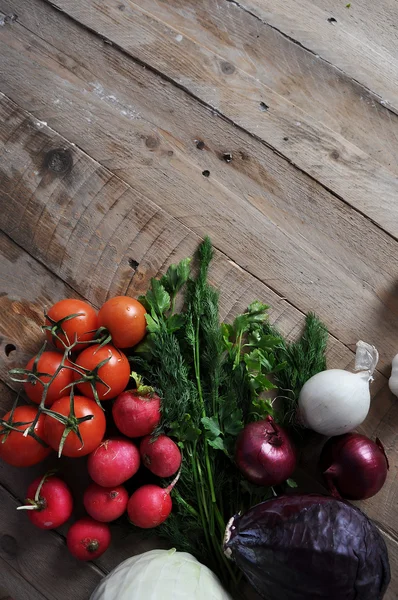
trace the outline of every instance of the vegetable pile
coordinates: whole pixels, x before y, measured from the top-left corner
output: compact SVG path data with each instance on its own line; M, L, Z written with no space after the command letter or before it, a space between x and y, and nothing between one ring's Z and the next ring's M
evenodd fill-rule
M286 575L282 557L301 553L295 527L303 524L308 552L318 547L320 531L328 531L333 541L339 539L339 528L349 513L359 543L367 526L374 539L373 558L384 566L383 577L374 567L381 598L388 578L388 558L371 522L339 498L367 498L378 492L385 481L388 463L381 445L361 436L361 444L332 437L319 461L326 483L335 499L310 496L283 496L297 485L293 479L303 437L296 432L303 425L325 435L348 434L366 418L370 401L369 384L378 359L377 350L362 342L358 342L356 373L326 369L327 328L313 314L307 314L302 337L291 344L268 322L268 306L256 300L231 323L220 323L218 293L207 281L213 253L208 237L199 247L194 266L188 258L170 267L160 280L153 279L146 295L137 299L125 297L110 298L97 312L82 300L61 300L45 314L46 343L24 368L13 368L10 378L21 383L29 405L19 404L22 393L0 423L0 458L14 466L29 466L43 461L52 451L73 458L88 456L87 469L92 481L82 498L88 516L70 525L66 544L72 554L83 561L98 558L112 542L109 523L127 514L130 525L165 538L178 552L161 556L193 574L192 561L200 560L203 577L214 585L214 598L227 598L208 566L234 594L244 573L264 598L299 600L305 596L288 592L293 584L304 591L309 573L291 564L292 577ZM55 528L68 521L73 511L73 499L65 483L51 472L31 483L24 507L33 523L42 528ZM337 586L318 598L367 600L368 596L349 593L356 586L352 560L347 569L345 596ZM268 513L264 505L281 511L281 521L267 521L267 540L253 533ZM230 561L224 551L223 539L230 517L237 514L225 546L236 562ZM113 584L105 584L94 597L112 600L117 596L108 593ZM335 566L343 570L336 546ZM314 559L313 569L321 569L323 563ZM360 451L368 444L371 459ZM140 561L131 559L132 574ZM304 507L308 507L308 517L302 519ZM148 553L147 561L161 555ZM286 516L285 533L280 533ZM251 551L251 535L256 541ZM246 557L252 557L249 569Z

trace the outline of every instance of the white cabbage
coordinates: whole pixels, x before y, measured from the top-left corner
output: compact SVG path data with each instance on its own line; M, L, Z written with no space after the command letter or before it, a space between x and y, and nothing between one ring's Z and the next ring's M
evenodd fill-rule
M107 577L102 580L89 600L232 600L231 596L225 591L215 574L190 554L173 550L152 550L130 558L118 565Z

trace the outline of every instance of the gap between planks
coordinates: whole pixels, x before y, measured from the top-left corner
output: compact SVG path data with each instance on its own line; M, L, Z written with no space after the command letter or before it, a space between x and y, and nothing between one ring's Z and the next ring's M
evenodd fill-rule
M381 94L372 89L353 75L349 73L336 64L332 62L325 57L319 54L309 46L304 44L296 38L286 33L279 25L279 27L267 21L265 18L261 17L261 10L259 13L255 12L254 7L246 6L236 0L224 0L234 5L238 8L257 20L263 25L272 29L294 44L313 55L316 58L335 69L342 74L350 78L353 82L361 87L365 91L375 96L375 97L382 107L396 115L398 115L398 108L392 105L386 103ZM58 8L51 1L47 0L53 7Z
M97 25L87 23L97 11L94 6L91 11L84 11L84 7L68 0L60 0L53 2L43 0L46 4L59 10L69 19L80 27L110 43L120 52L157 76L170 83L209 110L214 112L227 123L237 128L285 159L290 164L319 184L324 189L365 217L394 239L398 239L397 221L391 218L391 211L395 208L396 180L385 165L370 156L359 147L326 125L320 124L307 113L260 81L242 71L241 88L246 82L248 91L248 116L236 111L231 102L231 109L234 116L228 114L228 103L218 106L210 101L211 89L209 85L200 87L204 93L200 96L189 87L177 81L176 77L165 72L166 68L172 73L175 64L162 62L157 53L151 53L151 62L141 57L128 46L126 31L123 39L124 45L118 43L117 34L111 35L104 32L105 25L99 21ZM276 122L269 125L261 122L265 134L258 134L254 129L255 118L251 106L252 99L249 94L250 80L259 86L259 102L263 90L274 96L275 104L278 108L275 116ZM330 146L330 156L334 152L344 155L343 160L335 160L323 156L323 162L328 166L317 164L317 157L311 150L314 132L322 142L319 152L323 152L325 146ZM290 118L289 126L293 126L293 121L300 124L295 134L302 140L294 148L281 142L282 134L279 130L282 122L287 125ZM361 169L359 186L351 186L346 184L350 177L355 177L355 169ZM131 3L141 12L157 22L157 18L141 6ZM374 208L373 197L380 197L377 216L370 214ZM196 45L210 55L215 56L215 51ZM239 96L232 90L231 99L240 100ZM300 130L308 136L309 140L305 141ZM20 22L32 34L33 30ZM271 108L268 119L275 111ZM78 14L87 22L79 20ZM123 20L118 24L123 28ZM193 79L191 83L199 83ZM170 28L170 24L163 23ZM159 67L161 63L164 70ZM209 97L205 99L206 92ZM41 36L36 30L36 35Z

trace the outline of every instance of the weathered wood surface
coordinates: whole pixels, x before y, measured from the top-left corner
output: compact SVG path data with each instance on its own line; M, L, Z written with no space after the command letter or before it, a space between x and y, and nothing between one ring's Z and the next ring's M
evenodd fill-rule
M212 282L221 289L222 318L230 319L256 297L272 305L271 318L290 339L299 333L305 310L314 309L330 327L328 365L351 368L355 343L359 337L376 344L381 352L380 370L372 387L372 411L360 431L382 438L392 464L386 485L376 497L359 505L380 526L389 548L393 579L386 600L398 598L398 524L397 519L398 407L386 384L390 361L397 350L397 263L398 211L396 207L397 173L397 118L392 110L396 84L393 29L385 25L391 15L387 0L371 8L367 1L357 10L335 7L336 24L318 22L330 8L324 0L314 0L312 18L303 27L310 3L278 2L203 0L139 1L55 0L72 20L42 0L0 0L0 52L0 135L0 278L0 414L11 406L13 395L6 371L25 362L41 343L42 310L63 297L80 296L99 306L109 295L143 293L151 277L160 275L168 265L192 253L202 235L210 234L218 250L211 274ZM80 565L67 554L64 538L67 527L53 534L41 533L29 543L16 508L30 480L46 466L20 470L0 463L0 598L65 598L66 585L76 600L87 598L101 576L126 557L149 547L124 527L113 526L113 548L94 564ZM84 459L72 469L64 458L63 468L78 500L74 516L82 515L81 488L87 480ZM289 27L311 52L287 37ZM64 564L60 577L55 578L54 561ZM335 45L347 32L345 49ZM378 54L378 69L370 73Z
M186 4L180 1L160 3L150 0L137 4L91 0L84 3L73 0L57 0L54 4L141 60L170 77L181 86L275 149L363 213L367 214L393 235L398 238L398 212L396 206L397 180L389 168L393 161L389 141L397 137L398 117L377 102L374 96L307 52L290 42L288 49L284 40L281 48L274 44L272 53L256 52L256 43L251 51L247 40L246 23L238 22L242 31L236 35L236 18L249 16L225 0L222 11L215 0L209 0L205 4L193 2ZM43 10L29 10L24 0L4 0L0 5L14 6L22 23L41 36L45 24ZM375 145L373 128L386 130L382 151ZM312 109L312 95L320 97L327 110ZM259 22L252 17L249 32L263 33ZM67 52L65 45L57 35L55 42L47 36L47 41ZM279 74L275 67L269 68L270 59L281 64ZM143 117L141 107L135 105L136 115ZM300 102L293 93L295 87L299 89ZM263 39L255 37L258 46L262 47ZM359 133L353 137L348 133L353 129ZM212 31L219 35L208 41ZM271 70L275 77L262 75ZM290 69L284 65L290 56ZM209 14L213 16L214 22L204 17ZM323 121L323 113L332 113ZM374 198L378 198L376 211L374 207ZM112 91L107 95L118 97ZM273 42L276 33L271 31Z
M381 101L389 104L394 110L398 110L397 64L397 32L396 28L397 6L394 0L384 0L380 2L365 0L350 2L337 2L331 3L326 0L240 0L234 3L238 7L255 15L261 20L273 27L344 72L367 88L377 93Z
M49 124L129 183L140 197L151 200L189 228L202 235L209 234L218 248L259 279L282 294L303 312L315 308L328 323L332 333L346 344L353 344L359 336L378 345L381 355L381 368L388 369L398 333L397 308L395 297L395 273L398 269L397 243L387 234L252 137L214 115L180 90L151 73L55 11L48 13L47 9L39 14L40 38L16 22L6 26L0 36L0 51L5 60L4 89L26 108L34 98L36 116ZM32 241L32 219L19 208L5 212L4 229L15 229L15 235L27 245ZM87 237L80 237L81 227L71 232L72 223L58 211L62 224L62 233L72 246L85 241ZM93 269L93 256L99 249L90 244L84 259L79 252L79 276L83 277L85 262ZM116 182L106 180L90 192L99 196L93 201L100 202ZM97 212L96 217L108 232L110 219ZM59 252L54 266L71 269ZM48 247L50 253L57 252L56 239L52 238ZM204 140L207 150L197 150L196 139ZM21 126L11 118L6 125L7 129ZM225 152L232 153L233 161L227 164L223 158ZM84 68L79 64L82 44L85 52ZM56 52L51 41L60 44L64 50ZM119 220L123 218L118 205L114 210ZM43 193L51 193L54 180ZM201 174L206 169L210 171L208 179ZM33 172L32 186L39 176ZM109 256L113 246L103 249ZM24 130L22 126L19 134L23 140ZM86 235L92 225L87 224Z

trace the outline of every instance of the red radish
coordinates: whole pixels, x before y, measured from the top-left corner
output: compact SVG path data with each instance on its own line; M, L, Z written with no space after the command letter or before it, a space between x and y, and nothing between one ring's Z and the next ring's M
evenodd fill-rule
M162 488L156 485L150 484L145 485L137 489L130 498L127 507L128 517L132 524L138 527L146 529L156 527L165 521L168 517L172 509L172 501L170 495L173 488L179 479L180 471L171 484L166 488Z
M286 431L274 422L270 415L266 419L247 424L239 435L237 440L235 458L237 466L247 480L255 484L265 486L272 486L280 484L291 476L296 466L296 453Z
M128 494L126 490L123 486L117 486L105 488L93 482L84 492L83 501L87 513L93 518L101 522L110 522L120 517L126 511L128 500Z
M152 433L159 423L161 418L160 407L160 398L151 387L142 385L142 381L140 377L133 373L132 374L137 383L137 389L123 392L118 396L113 406L112 412L115 423L118 429L125 435L132 438L145 436Z
M103 487L111 487L120 485L132 477L138 471L140 464L140 456L138 448L129 440L117 437L104 440L89 456L87 465L89 474L95 483Z
M17 510L28 510L28 516L31 522L36 526L42 529L53 529L58 527L65 523L70 517L73 509L73 500L71 492L65 482L49 473L42 477L36 478L30 485L27 492L27 505L18 507Z
M148 435L144 437L140 444L140 452L143 463L152 473L160 477L169 477L175 474L181 466L181 454L179 448L172 439L164 435L160 435L155 439Z
M111 535L109 527L107 524L96 521L90 517L84 517L74 523L68 531L66 540L67 546L71 554L77 559L85 561L94 560L103 554L109 546L111 541Z

